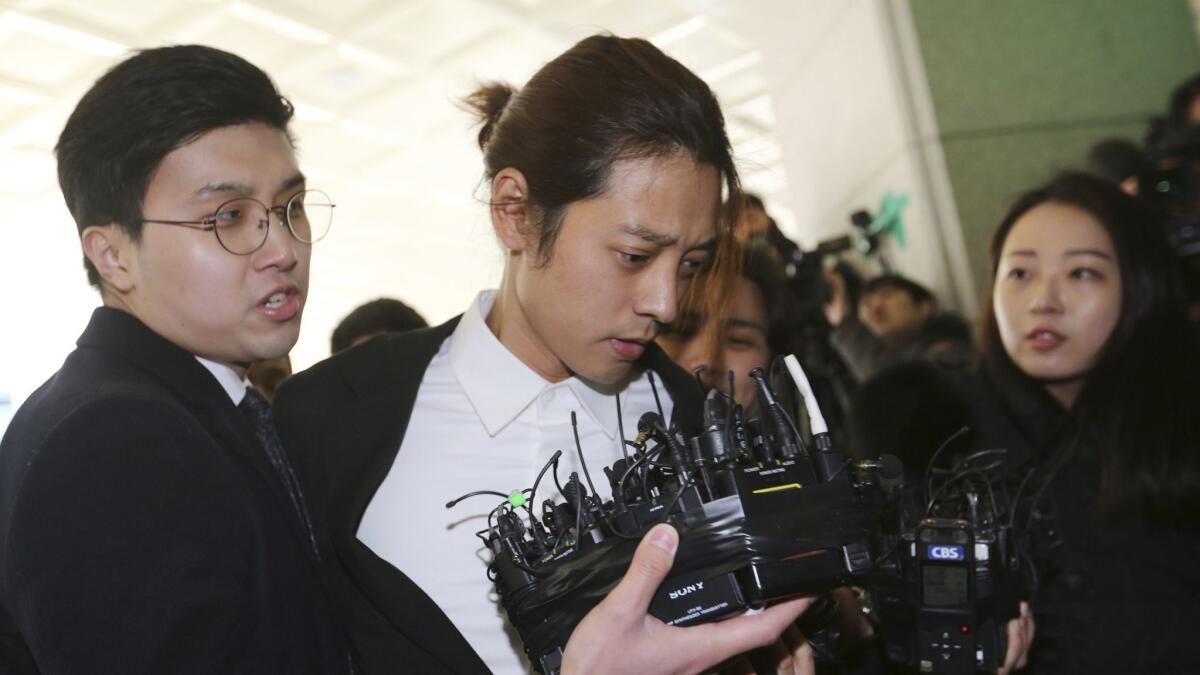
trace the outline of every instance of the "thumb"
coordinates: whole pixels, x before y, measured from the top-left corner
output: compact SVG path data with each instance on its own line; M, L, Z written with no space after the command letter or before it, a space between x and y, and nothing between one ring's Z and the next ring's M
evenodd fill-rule
M647 609L654 594L665 579L672 566L679 539L678 534L672 526L660 523L650 530L638 545L625 576L609 594L609 598L622 606L635 608L643 612Z

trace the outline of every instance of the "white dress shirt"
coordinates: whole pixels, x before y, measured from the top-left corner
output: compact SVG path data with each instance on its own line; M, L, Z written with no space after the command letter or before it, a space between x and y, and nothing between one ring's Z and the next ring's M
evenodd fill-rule
M251 386L247 378L241 377L229 366L193 355L195 359L211 373L229 396L235 406L239 406L246 394L246 388Z
M474 533L487 527L487 514L503 500L490 496L473 497L448 510L445 503L468 492L489 488L506 494L532 486L538 472L556 450L563 450L558 472L563 483L574 470L584 480L572 435L571 412L576 411L582 450L597 490L607 500L611 491L602 469L621 457L615 396L574 378L553 384L543 379L503 346L484 322L496 296L494 291L481 292L434 357L421 381L410 423L392 467L366 509L357 532L358 539L413 580L438 604L494 673L506 675L528 672L529 666L514 630L506 623L485 570L491 554ZM620 392L620 400L626 437L634 437L639 416L657 408L647 376L640 374ZM538 503L548 496L563 502L549 473L538 487ZM671 400L661 382L657 382L665 417L670 420Z

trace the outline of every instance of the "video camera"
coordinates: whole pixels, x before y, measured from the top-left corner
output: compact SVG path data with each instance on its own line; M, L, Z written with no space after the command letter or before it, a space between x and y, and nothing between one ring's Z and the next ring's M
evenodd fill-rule
M1167 236L1186 276L1192 301L1200 298L1200 129L1187 129L1166 135L1147 149L1143 169L1138 176L1138 194L1160 210L1166 219Z
M921 673L972 674L978 672L995 672L1003 664L1007 648L1006 631L1008 620L1018 615L1018 595L1023 588L1013 514L1006 496L1004 450L988 450L970 454L945 471L933 466L939 454L964 432L965 428L940 447L931 460L922 486L910 486L899 513L900 531L891 554L882 559L868 589L887 660Z
M834 447L807 378L794 355L782 359L806 409L812 434L806 442L760 368L752 371L763 415L749 420L730 392L710 391L704 402L701 432L689 438L665 423L661 411L647 413L639 420L637 438L626 443L633 451L604 470L613 497L605 502L598 494L576 442L585 481L573 472L559 490L565 501L544 500L540 519L534 512L539 485L549 470L557 468L560 451L542 468L531 488L512 493L489 514L488 528L477 533L493 555L488 571L511 624L517 629L532 664L546 675L557 674L566 642L584 615L599 603L626 572L639 539L653 526L667 521L681 533L672 571L651 602L650 613L670 625L684 626L711 621L779 600L863 582L872 574L881 551L884 504L898 487L904 469L894 457L851 463ZM448 508L470 495L502 493L483 490L450 502Z

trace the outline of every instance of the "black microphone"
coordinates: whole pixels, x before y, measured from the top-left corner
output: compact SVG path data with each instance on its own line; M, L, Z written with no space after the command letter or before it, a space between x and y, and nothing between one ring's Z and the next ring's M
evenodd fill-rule
M766 416L771 422L773 429L773 435L780 444L780 450L783 458L791 458L801 454L799 446L790 426L784 416L785 414L782 408L779 404L766 380L765 374L762 368L755 368L750 371L749 375L756 383Z
M638 434L632 442L635 446L643 447L648 440L654 436L658 426L662 425L662 417L654 412L647 412L640 417L637 426Z

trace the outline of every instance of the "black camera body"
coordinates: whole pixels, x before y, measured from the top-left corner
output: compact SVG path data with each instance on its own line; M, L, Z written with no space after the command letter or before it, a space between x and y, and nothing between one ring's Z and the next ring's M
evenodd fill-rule
M754 372L764 413L761 419L747 420L728 394L713 390L705 401L702 431L689 439L667 427L659 414L648 413L640 420L632 454L604 470L613 498L602 502L574 472L561 488L565 502L544 501L540 520L529 507L538 485L516 494L495 509L488 529L478 533L494 555L489 573L510 622L517 629L531 662L543 673L557 673L566 642L576 625L624 575L638 541L654 524L669 522L679 531L680 541L672 570L651 603L650 613L670 625L683 626L710 621L783 599L863 582L871 573L880 547L885 485L903 473L898 461L850 463L833 447L827 432L814 434L811 449L778 403L761 370Z
M889 555L882 557L875 576L867 586L886 660L915 672L970 675L979 672L995 672L1003 665L1007 647L1007 623L1019 614L1019 599L1025 589L1012 510L1005 481L1009 470L1004 449L973 452L947 469L937 471L933 464L939 454L952 440L968 431L963 429L940 448L927 467L925 485L909 487L895 521L900 527Z
M965 519L929 518L921 521L915 530L903 536L899 561L900 573L889 582L875 587L875 604L886 656L890 662L904 664L920 673L957 673L996 672L1003 664L1007 646L1006 627L1008 620L1017 615L1016 592L1009 563L1004 531L977 530Z
M1181 266L1188 302L1200 302L1200 129L1186 129L1167 134L1147 149L1143 167L1138 176L1138 195L1157 208L1164 219L1168 240Z

